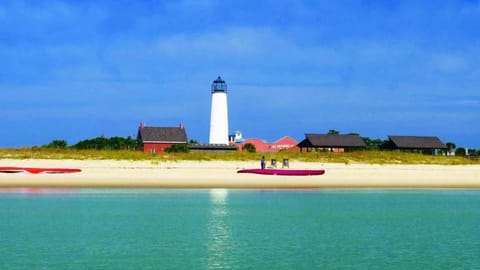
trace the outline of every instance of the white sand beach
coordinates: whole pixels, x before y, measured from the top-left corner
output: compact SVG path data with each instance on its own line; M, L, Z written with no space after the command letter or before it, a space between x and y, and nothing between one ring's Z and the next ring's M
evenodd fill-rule
M237 174L237 170L245 168L259 168L259 162L211 161L186 161L153 163L148 161L76 160L23 160L1 159L0 166L59 168L79 168L83 172L68 174L52 174L0 173L0 187L4 188L25 187L130 187L188 188L480 188L480 165L441 166L437 165L386 165L311 163L291 161L290 165L291 169L326 169L326 174L319 176L277 176L246 174Z

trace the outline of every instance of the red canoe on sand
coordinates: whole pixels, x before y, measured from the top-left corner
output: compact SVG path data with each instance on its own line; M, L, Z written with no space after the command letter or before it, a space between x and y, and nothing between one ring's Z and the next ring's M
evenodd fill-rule
M253 174L272 175L294 176L306 176L319 175L323 175L325 172L325 170L306 170L284 169L243 169L236 172L239 173L249 173Z
M0 167L0 173L23 173L40 174L42 173L49 174L73 173L80 172L82 171L80 169L72 168L38 168L18 167Z

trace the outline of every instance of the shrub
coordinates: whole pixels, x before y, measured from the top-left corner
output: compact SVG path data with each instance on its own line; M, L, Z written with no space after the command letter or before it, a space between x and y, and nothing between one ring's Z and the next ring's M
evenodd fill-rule
M64 149L66 148L68 144L66 140L54 140L48 144L43 146L44 148L55 149Z
M256 152L256 148L253 144L249 143L245 144L242 148L242 150L246 151L250 153L254 153Z
M189 152L189 149L187 144L174 144L170 147L165 149L165 152L170 153L185 153Z
M456 156L466 156L466 149L462 147L458 147L460 148L456 148L455 153Z

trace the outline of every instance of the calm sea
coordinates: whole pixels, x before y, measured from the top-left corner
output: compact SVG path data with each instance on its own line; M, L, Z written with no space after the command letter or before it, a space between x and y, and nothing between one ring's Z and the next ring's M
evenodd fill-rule
M259 190L81 190L72 194L0 194L0 269L480 269L480 190L415 190L409 191L373 190L263 191Z

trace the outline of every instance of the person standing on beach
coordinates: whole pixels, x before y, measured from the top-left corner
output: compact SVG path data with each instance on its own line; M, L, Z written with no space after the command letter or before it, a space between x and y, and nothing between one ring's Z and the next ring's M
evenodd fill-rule
M261 169L265 169L265 160L264 156L262 156L261 161Z

